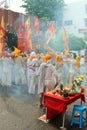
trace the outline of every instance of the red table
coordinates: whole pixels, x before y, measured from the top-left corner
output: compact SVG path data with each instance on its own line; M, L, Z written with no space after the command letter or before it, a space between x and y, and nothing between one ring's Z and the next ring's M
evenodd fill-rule
M85 98L84 94L80 93L82 94L76 94L73 96L68 97L70 98L65 98L59 95L56 95L52 94L52 90L51 92L48 92L44 94L44 104L46 108L47 112L46 110L46 117L47 119L51 119L59 113L62 113L64 115L66 111L68 105L69 105L79 99L82 99L80 100L85 102ZM65 116L63 116L63 128L64 126L64 122L65 118L64 120Z

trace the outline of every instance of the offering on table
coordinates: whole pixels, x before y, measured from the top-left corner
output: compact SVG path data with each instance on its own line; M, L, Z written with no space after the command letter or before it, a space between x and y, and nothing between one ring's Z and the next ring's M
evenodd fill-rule
M68 92L69 91L65 89L64 91L63 89L63 97L65 97L65 98L69 96Z
M77 93L76 92L75 90L70 90L68 94L70 95L68 96L73 96Z
M63 85L63 87L61 84L60 95L66 98L69 96L68 93L69 90L68 87Z

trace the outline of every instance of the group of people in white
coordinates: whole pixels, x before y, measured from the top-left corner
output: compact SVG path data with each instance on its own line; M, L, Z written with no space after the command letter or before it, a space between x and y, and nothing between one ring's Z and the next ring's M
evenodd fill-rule
M3 86L12 87L13 84L18 85L27 85L28 89L28 93L33 94L35 94L35 88L37 83L38 87L38 94L40 94L40 105L42 108L43 104L43 95L44 93L53 89L57 86L62 82L65 84L67 84L68 78L68 74L69 72L72 73L72 78L73 78L76 72L75 65L76 62L74 58L70 58L70 59L65 61L65 64L63 58L59 55L57 55L54 61L55 61L55 65L53 65L53 60L52 55L48 53L48 54L43 55L42 53L37 55L33 50L29 55L25 57L20 55L18 56L9 56L6 54L3 55L0 59L0 84L3 88Z
M11 87L13 83L14 84L17 85L22 84L26 84L26 80L25 69L25 64L23 58L21 56L17 57L6 56L8 55L6 54L4 54L0 59L0 85L3 86Z

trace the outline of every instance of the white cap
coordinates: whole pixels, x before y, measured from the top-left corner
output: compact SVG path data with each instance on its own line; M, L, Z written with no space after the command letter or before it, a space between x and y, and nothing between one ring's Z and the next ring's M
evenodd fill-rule
M36 56L36 54L33 50L30 54L30 56Z

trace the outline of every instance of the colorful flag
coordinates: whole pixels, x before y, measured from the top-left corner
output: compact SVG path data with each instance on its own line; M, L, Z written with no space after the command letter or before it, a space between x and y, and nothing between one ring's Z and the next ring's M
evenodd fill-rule
M3 16L2 15L1 26L4 30L5 29L5 25Z
M55 22L52 22L49 27L48 30L48 32L50 32L52 36L55 36L56 29L55 26Z
M29 16L25 22L25 27L27 27L25 28L30 27L30 18Z
M0 53L2 53L3 52L5 47L4 43L5 31L5 25L3 16L2 16L0 28Z
M25 22L25 51L29 51L28 50L32 51L32 31L30 25L30 17L28 17L28 18Z
M70 55L69 44L69 39L66 31L64 26L64 24L62 28L63 30L63 36L64 48L64 52L66 56L69 56Z

